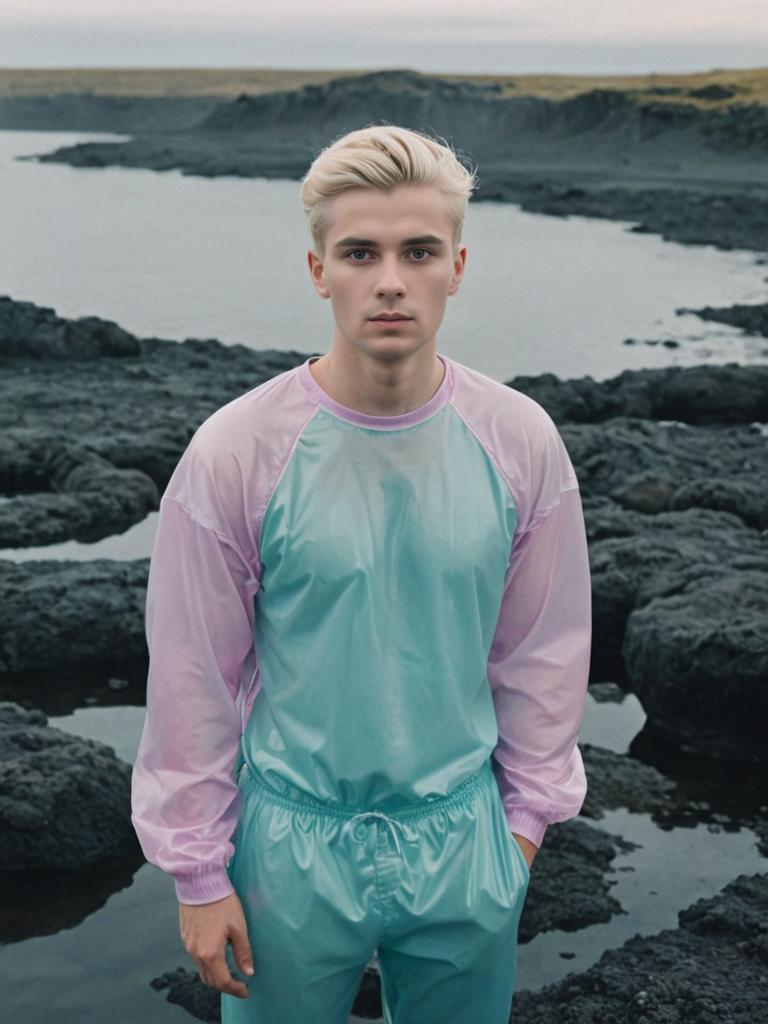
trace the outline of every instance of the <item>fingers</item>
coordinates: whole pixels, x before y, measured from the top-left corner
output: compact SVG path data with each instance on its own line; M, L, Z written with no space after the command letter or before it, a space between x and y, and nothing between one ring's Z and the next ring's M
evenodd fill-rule
M244 923L241 925L235 925L230 928L230 940L235 962L239 970L246 975L250 976L254 973L251 949L249 944Z
M248 989L245 983L237 981L230 972L223 953L219 951L217 955L197 961L202 982L222 992L244 999L248 998Z
M194 961L203 983L221 992L244 999L248 998L248 985L232 976L226 957L227 942L231 942L236 968L246 976L254 974L252 953L248 939L246 923L241 905L236 895L232 894L224 899L201 905L181 905L180 910L181 935L188 953Z

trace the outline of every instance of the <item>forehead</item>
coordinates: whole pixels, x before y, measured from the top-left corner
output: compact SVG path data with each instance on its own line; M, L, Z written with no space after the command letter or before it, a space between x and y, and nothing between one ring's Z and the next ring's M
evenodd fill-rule
M400 185L389 191L368 187L356 187L345 190L333 198L329 204L328 241L348 235L396 241L400 236L410 235L435 234L446 238L452 227L446 198L436 185Z

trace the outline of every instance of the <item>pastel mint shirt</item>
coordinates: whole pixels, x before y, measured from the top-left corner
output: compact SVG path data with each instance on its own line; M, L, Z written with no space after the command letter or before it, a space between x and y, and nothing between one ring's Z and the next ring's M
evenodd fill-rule
M162 498L149 575L145 621L150 658L146 715L132 782L132 820L147 859L175 877L177 897L187 903L208 903L234 891L226 871L242 800L235 776L243 758L268 778L274 773L329 803L386 809L448 793L491 756L510 828L540 846L547 825L578 815L587 791L577 739L586 701L591 636L591 589L585 529L577 480L564 443L551 418L536 401L440 353L444 380L429 401L405 415L371 416L338 404L316 383L307 360L224 405L199 426L177 465Z

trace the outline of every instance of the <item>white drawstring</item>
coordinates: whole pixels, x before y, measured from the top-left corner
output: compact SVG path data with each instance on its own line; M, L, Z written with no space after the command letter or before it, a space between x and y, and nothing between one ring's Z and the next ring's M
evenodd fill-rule
M405 827L402 822L389 817L382 812L378 811L365 811L355 815L344 824L344 830L359 818L377 817L383 820L390 826L396 826L402 830L405 837L407 835ZM395 830L393 828L392 834L398 853L402 855L399 839Z

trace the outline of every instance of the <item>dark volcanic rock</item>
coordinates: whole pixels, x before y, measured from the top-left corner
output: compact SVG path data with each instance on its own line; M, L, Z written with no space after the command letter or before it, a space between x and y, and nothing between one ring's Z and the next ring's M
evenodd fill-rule
M14 674L46 668L59 669L69 666L103 665L139 659L146 656L144 618L149 558L132 561L97 559L86 561L0 561L0 674Z
M745 333L768 337L768 303L760 304L738 304L727 307L680 308L675 312L682 313L693 313L704 319L726 323L743 328Z
M194 126L221 102L219 98L210 96L140 96L95 94L89 93L57 93L53 95L24 95L0 96L0 130L74 131L124 133L163 131Z
M120 531L141 520L159 505L159 491L155 482L139 469L121 469L84 447L42 435L40 431L20 429L6 431L0 438L0 487L18 492L0 505L0 549L49 544L73 538L84 541L93 541Z
M644 90L645 93L651 95L679 95L683 94L685 90L680 87L674 86L662 86L651 86Z
M676 783L665 776L653 766L644 764L631 757L608 750L582 740L579 744L588 781L587 793L580 813L581 817L596 820L602 819L606 810L624 807L635 813L650 813L655 820L662 822L668 816L685 810L685 801L678 798ZM547 843L557 829L564 827L559 824L546 829L545 838ZM590 686L590 692L594 693L595 686Z
M520 942L528 942L539 933L558 929L569 932L610 920L612 916L625 913L618 901L611 895L607 875L612 872L611 863L619 851L630 851L638 845L615 835L610 836L580 819L575 819L549 827L533 866L525 902L519 925Z
M648 517L663 512L700 508L730 512L757 529L768 527L768 446L758 428L739 426L718 427L710 426L691 427L682 422L657 422L619 416L598 425L561 423L560 430L577 471L582 497L589 499L591 537L626 536L654 528ZM624 517L615 506L644 515ZM610 500L593 507L591 499L601 497ZM672 518L665 520L670 525L683 520Z
M603 422L620 416L647 419L672 420L693 424L718 424L768 422L768 366L756 365L744 366L734 362L721 365L706 365L623 371L615 377L598 382L589 376L562 381L554 374L546 373L535 376L517 375L506 382L541 403L558 423Z
M0 359L11 359L18 357L49 360L60 359L92 359L102 356L136 356L141 354L140 340L111 321L94 316L69 319L58 317L52 308L39 306L31 302L15 301L7 296L0 296Z
M168 989L166 999L170 1004L180 1006L195 1019L216 1024L221 1021L220 1003L221 997L218 990L203 983L198 973L190 971L182 966L172 971L168 971L151 980L150 984L158 992Z
M766 549L763 571L748 570L732 573L723 568L723 575L716 580L704 575L669 596L655 598L629 615L622 653L631 684L649 718L649 727L680 749L718 758L768 761L765 727L768 716L768 553Z
M535 992L524 990L516 993L513 1008L514 1016L527 1024L549 1024L556 1020L565 1024L698 1024L751 1024L768 1019L768 874L740 875L712 899L700 900L678 914L680 927L649 936L634 936L619 949L606 951L597 963L580 975L572 973L559 982Z
M623 512L616 516L609 506L599 504L585 509L590 548L593 622L592 678L615 678L632 690L632 676L624 659L623 639L630 614L657 599L684 593L690 586L691 617L697 615L696 602L700 599L705 606L709 601L705 587L731 577L735 587L745 572L768 573L768 537L743 525L742 521L730 513L703 509L691 509L681 512L664 512L651 516ZM611 536L613 528L623 532ZM701 583L703 589L693 587L693 583Z
M40 545L72 538L90 542L128 528L158 507L159 495L198 424L221 405L306 358L302 352L256 351L241 345L227 346L213 340L187 339L181 344L154 338L136 338L110 322L87 317L73 322L59 317L51 309L0 297L0 493L9 500L0 503L0 548Z
M0 704L0 868L3 872L56 871L78 868L110 858L135 854L138 844L130 819L130 789L131 767L117 758L113 749L99 742L81 739L48 726L46 716L39 710L28 711L9 701Z
M610 174L608 170L589 175L565 167L557 174L544 170L535 177L511 165L506 169L500 162L491 168L481 164L485 171L475 199L518 203L523 210L555 216L575 215L633 222L630 232L658 234L665 240L692 245L713 245L722 250L742 248L763 252L768 251L768 189L748 183L731 182L724 169L719 181L704 183L686 177L675 183L664 177L664 185L655 185L652 173L636 171L633 182L623 186L621 172Z
M689 90L688 95L694 98L709 100L720 100L732 98L738 91L737 87L729 87L713 83L706 86Z
M698 479L674 488L669 498L668 507L673 510L679 510L696 507L703 507L730 512L738 516L749 526L762 531L768 529L768 496L765 485L758 473L756 481L711 477L707 479Z

